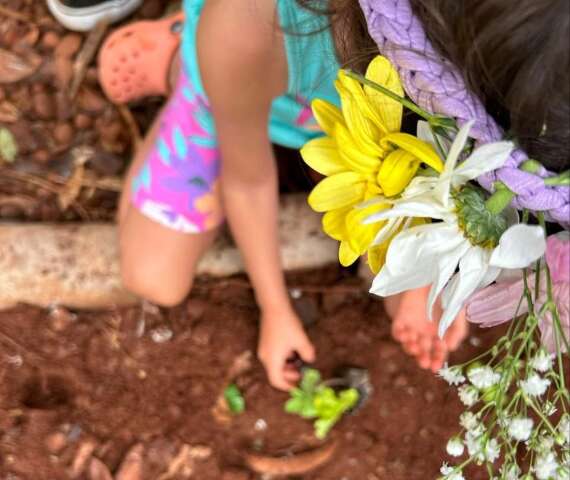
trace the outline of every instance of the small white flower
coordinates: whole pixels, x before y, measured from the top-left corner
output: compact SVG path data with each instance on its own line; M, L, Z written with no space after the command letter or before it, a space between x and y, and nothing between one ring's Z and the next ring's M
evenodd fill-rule
M508 430L510 436L514 439L518 441L526 441L530 437L534 423L532 419L528 418L517 417L510 420Z
M460 425L468 431L473 431L477 429L479 425L479 417L471 412L465 412L460 415Z
M467 385L462 385L464 386L459 387L458 391L459 397L462 403L467 407L471 407L477 403L479 399L478 391L475 387Z
M443 368L438 371L438 375L446 381L450 385L458 385L464 382L466 378L462 374L461 369L457 367L448 367L448 363L445 363Z
M533 449L540 454L551 452L554 447L555 441L553 437L547 432L543 431L535 444Z
M512 464L510 465L503 465L500 470L501 476L501 480L519 480L520 478L521 471L517 464Z
M550 401L546 401L543 406L543 412L546 416L550 416L554 415L557 411L557 409L555 405Z
M499 373L494 372L492 368L488 366L482 366L473 368L468 371L467 375L472 384L479 389L483 389L488 388L496 384L500 381L501 377Z
M557 427L560 434L564 440L565 445L570 445L570 415L568 414L564 414L561 419Z
M444 475L444 479L447 480L465 480L462 474L461 470L454 471L455 469L454 467L450 466L446 463L444 463L440 469L440 473Z
M465 436L465 443L468 450L469 456L474 458L478 461L482 462L484 460L484 456L482 448L482 443L483 439L482 435L476 435L471 432L467 432Z
M496 439L491 439L486 442L485 449L485 456L486 460L492 463L499 458L500 454L500 446Z
M559 465L557 461L553 452L548 452L538 457L533 467L534 472L539 480L551 480L556 474L556 470L558 469Z
M539 352L536 355L530 362L531 367L537 371L543 373L549 371L552 367L552 360L554 357L554 355L549 353L545 350L541 348Z
M542 379L538 374L533 374L526 379L520 382L520 386L523 390L526 395L530 396L534 396L538 397L543 395L546 391L551 382L549 379Z
M447 453L452 456L457 457L461 456L464 452L464 446L462 440L458 437L453 437L448 441L446 449Z

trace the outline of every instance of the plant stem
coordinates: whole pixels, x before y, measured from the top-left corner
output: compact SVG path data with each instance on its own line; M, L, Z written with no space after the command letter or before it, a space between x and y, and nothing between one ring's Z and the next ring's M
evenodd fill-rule
M388 89L368 79L364 76L350 70L346 70L346 75L350 78L356 80L362 84L374 89L380 92L404 106L429 122L435 116L422 109L406 98L400 96Z

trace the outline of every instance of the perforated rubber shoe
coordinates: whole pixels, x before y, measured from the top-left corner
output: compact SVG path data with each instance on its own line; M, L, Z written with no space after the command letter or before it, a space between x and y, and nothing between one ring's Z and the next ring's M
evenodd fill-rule
M80 31L86 31L90 30L102 20L107 20L112 23L127 17L135 11L143 2L143 0L47 0L48 7L53 15L62 25L71 30Z

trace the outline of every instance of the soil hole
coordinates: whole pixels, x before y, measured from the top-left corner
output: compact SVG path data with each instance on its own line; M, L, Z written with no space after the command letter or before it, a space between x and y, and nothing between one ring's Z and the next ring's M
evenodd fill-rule
M34 409L43 409L47 410L69 404L72 396L65 380L61 377L54 375L34 375L23 384L21 399L21 404L26 407Z

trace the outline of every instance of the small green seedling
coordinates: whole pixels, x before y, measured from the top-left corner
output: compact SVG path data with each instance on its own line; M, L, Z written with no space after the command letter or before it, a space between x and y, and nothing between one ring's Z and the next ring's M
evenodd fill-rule
M235 384L230 384L224 391L224 397L227 405L231 413L236 414L242 414L245 410L245 400L239 389Z
M320 373L314 369L306 369L299 386L290 391L291 399L285 404L285 411L292 414L296 414L306 419L316 419L314 425L316 438L324 439L333 427L345 413L355 406L359 399L359 393L354 387L337 392L322 382Z

